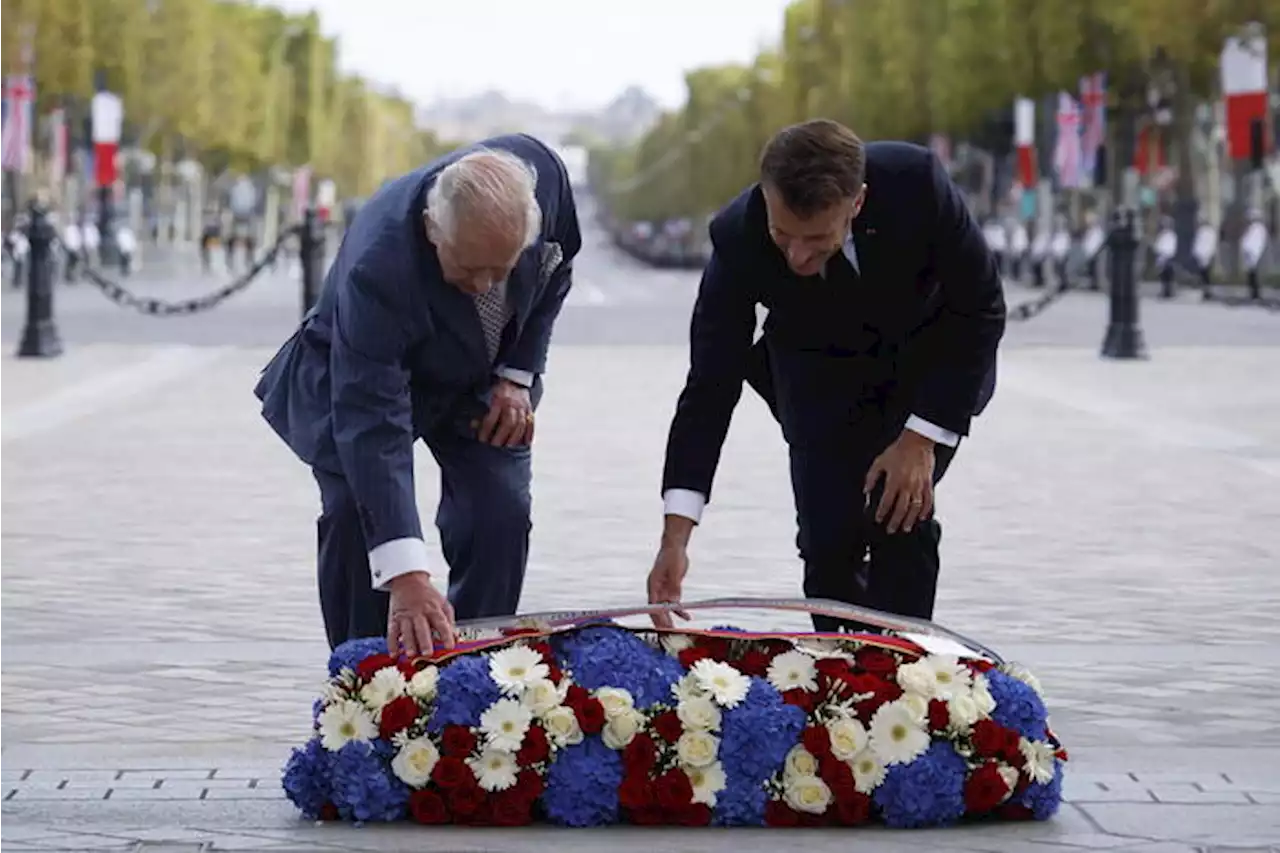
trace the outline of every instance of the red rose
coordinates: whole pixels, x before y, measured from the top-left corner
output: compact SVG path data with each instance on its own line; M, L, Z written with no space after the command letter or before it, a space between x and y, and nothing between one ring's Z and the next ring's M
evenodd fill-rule
M396 665L406 681L410 680L416 675L419 670L410 660L400 660Z
M491 802L491 818L494 825L511 827L524 825L531 822L530 801L521 796L518 790L512 789L493 795Z
M967 662L971 669L972 669L979 673L985 673L996 667L995 664L990 661L983 659L975 659L967 661Z
M622 749L622 759L625 770L630 774L648 774L657 762L657 746L649 735L640 732Z
M658 805L664 809L680 809L692 803L693 790L688 776L680 770L671 770L658 777L655 781L655 796Z
M838 799L836 803L835 815L839 823L848 826L859 825L869 821L872 801L869 796L855 791L847 797Z
M595 734L601 731L605 722L605 713L602 703L595 698L591 698L574 709L580 726L585 734Z
M516 785L514 789L526 802L531 803L539 798L546 788L542 778L536 771L525 769L518 774Z
M402 696L387 703L382 709L379 721L379 734L384 739L389 740L397 733L407 728L415 722L418 716L419 710L417 703L412 697Z
M998 757L1004 742L1004 728L991 720L986 719L975 722L972 728L971 737L973 749L979 757L988 758Z
M831 816L827 811L819 815L808 813L798 813L799 826L804 827L819 827L828 825L831 821Z
M837 801L848 798L856 793L855 780L852 770L847 763L829 755L821 758L819 764L819 774L831 790Z
M535 642L529 646L542 657L544 663L552 666L555 662L554 655L550 644L545 641Z
M1005 728L1004 733L1004 741L1001 748L1000 757L1007 763L1016 767L1020 767L1026 762L1019 747L1020 741L1020 737L1017 732Z
M817 757L821 758L830 754L830 736L825 726L811 726L802 730L801 741L805 749Z
M553 663L549 665L548 679L557 684L563 679L563 671L556 665Z
M766 653L757 649L749 649L735 664L736 668L745 675L761 677L766 676L772 658Z
M815 699L814 695L800 688L796 688L784 692L782 695L785 703L801 708L807 714L812 713L815 706Z
M452 789L449 793L449 808L457 817L474 819L487 801L487 796L484 790L472 779L469 784L463 784Z
M766 803L765 812L765 822L767 826L782 827L795 827L799 825L799 814L781 801L771 800Z
M896 672L899 664L897 659L890 653L881 649L865 647L855 653L855 662L858 668L868 673L884 678Z
M322 821L333 821L338 820L340 816L336 805L331 802L326 802L321 807L318 814L318 819Z
M997 813L1000 818L1008 820L1033 820L1034 814L1030 808L1022 805L1011 803L1007 803L999 808Z
M431 778L443 789L457 789L469 783L475 785L474 774L461 758L450 756L443 756L438 761L433 769Z
M815 665L817 672L829 679L840 679L849 673L849 666L846 660L839 658L824 658L816 661Z
M426 790L416 790L410 796L408 805L411 816L418 823L430 825L438 825L448 823L449 816L444 799L436 791Z
M632 811L650 809L654 804L654 793L652 784L645 774L629 773L624 778L619 789L619 801L621 805Z
M663 823L664 819L664 814L663 810L654 806L647 806L638 808L629 809L628 814L633 824L638 825L659 825Z
M674 711L667 711L654 717L652 721L652 729L667 742L674 743L683 733L683 725Z
M931 699L928 705L928 719L930 728L936 732L945 732L949 726L950 718L949 710L946 702L940 699Z
M475 735L469 728L458 725L449 725L444 728L442 738L442 751L445 756L464 758L470 756L477 746L477 739Z
M1069 761L1069 755L1068 751L1064 748L1060 748L1054 752L1055 756L1061 761L1065 762Z
M567 689L564 704L575 710L591 699L590 693L580 685L574 684Z
M674 822L683 826L709 826L712 815L710 807L701 803L693 803L675 812L674 816Z
M859 702L854 706L858 716L864 719L870 719L881 706L900 698L903 693L902 688L895 683L875 675L855 675L846 680L852 693L860 694L871 693L870 697Z
M718 661L725 661L729 656L729 639L722 637L705 637L700 640L700 644L706 651L707 656Z
M994 762L987 762L972 773L966 781L964 792L966 810L972 814L982 814L990 811L1000 804L1009 793L1009 787L999 771L998 765Z
M396 659L390 655L385 653L378 653L365 658L356 665L356 672L359 677L366 680L371 679L377 672L383 668L396 665Z
M678 653L677 657L681 665L690 670L696 662L711 657L707 649L699 646L692 646L682 650Z
M532 725L526 733L522 745L516 755L517 760L520 765L525 766L543 761L549 756L550 750L545 730L541 726Z

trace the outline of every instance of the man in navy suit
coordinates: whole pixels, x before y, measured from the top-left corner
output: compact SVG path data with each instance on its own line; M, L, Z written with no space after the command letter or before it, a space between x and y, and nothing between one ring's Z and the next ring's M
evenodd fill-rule
M647 588L652 602L678 602L688 565L687 544L708 500L722 445L745 380L759 392L779 420L789 452L806 594L931 619L939 568L940 527L934 516L934 487L994 390L997 347L1005 329L1005 306L994 258L959 192L928 149L895 141L864 145L853 132L833 121L815 120L784 129L764 148L760 180L719 213L709 227L714 252L704 272L691 323L691 365L669 433L664 475L665 530ZM758 305L769 310L759 342L754 342ZM838 630L840 622L815 616L818 630Z
M392 652L428 653L437 642L452 645L455 619L516 613L524 576L530 529L531 441L553 325L570 288L572 263L582 241L565 165L551 149L527 135L511 135L462 149L381 187L350 224L316 306L265 369L256 389L265 418L300 459L312 467L320 492L318 581L329 644L386 633ZM449 572L448 601L432 585L415 495L413 443L422 438L440 468L442 491L436 522Z

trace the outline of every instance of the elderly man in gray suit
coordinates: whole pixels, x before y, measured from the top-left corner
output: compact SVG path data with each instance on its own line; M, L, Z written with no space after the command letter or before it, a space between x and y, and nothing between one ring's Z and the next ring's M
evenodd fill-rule
M528 552L531 500L531 445L552 328L571 285L572 260L582 244L566 166L550 148L526 134L497 137L460 150L383 186L364 206L344 237L318 304L264 370L256 389L266 420L301 460L311 466L320 491L318 576L322 609L330 645L386 632L391 653L420 654L454 642L454 619L513 614L518 606ZM432 585L414 489L413 443L422 438L440 468L442 495L435 518L449 572L448 600Z

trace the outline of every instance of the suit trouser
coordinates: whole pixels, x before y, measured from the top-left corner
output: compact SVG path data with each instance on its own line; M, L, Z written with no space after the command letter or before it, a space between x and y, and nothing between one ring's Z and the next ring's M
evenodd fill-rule
M525 572L531 526L531 454L530 447L500 448L450 434L423 438L441 469L441 497L435 517L444 556L449 568L448 596L459 620L513 614L517 611ZM386 633L390 594L372 588L366 542L354 496L342 475L312 469L320 489L322 509L317 523L319 595L326 631L331 648L353 638L380 636Z

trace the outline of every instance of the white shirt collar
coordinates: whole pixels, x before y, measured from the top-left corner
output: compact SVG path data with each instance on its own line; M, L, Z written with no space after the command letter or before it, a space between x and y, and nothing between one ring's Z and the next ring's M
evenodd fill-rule
M860 275L860 268L856 246L854 242L851 232L846 238L841 248L841 252L850 264L854 271ZM826 278L826 269L824 265L822 277Z

